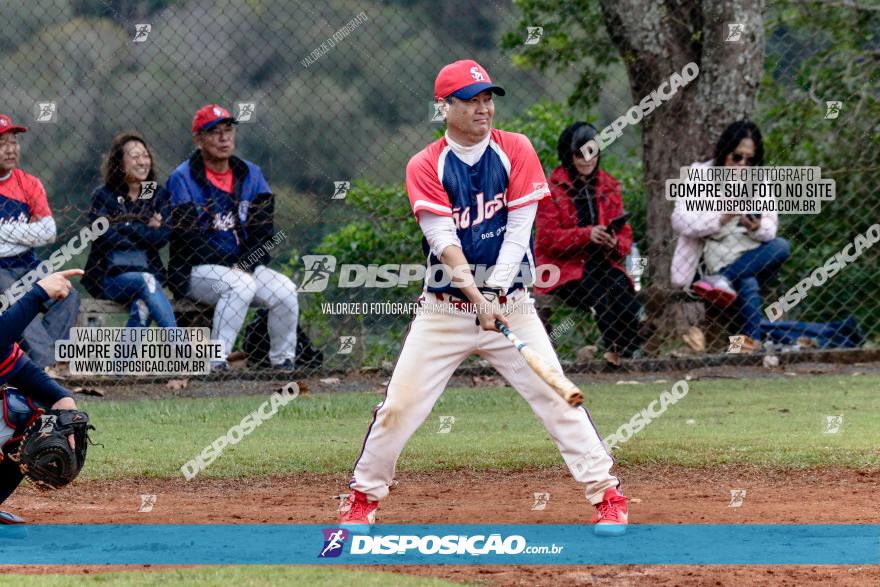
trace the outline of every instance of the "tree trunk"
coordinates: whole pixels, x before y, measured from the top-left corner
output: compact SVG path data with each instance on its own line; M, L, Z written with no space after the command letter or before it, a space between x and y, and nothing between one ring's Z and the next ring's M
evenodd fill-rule
M642 120L643 159L647 199L648 273L650 277L646 308L652 334L647 346L649 352L656 351L661 344L690 326L681 317L695 314L681 309L670 297L671 260L677 238L671 227L672 203L665 200L665 180L679 177L679 168L710 158L720 132L733 121L749 117L753 111L763 70L764 53L763 0L683 0L679 2L647 3L642 0L600 0L606 28L628 69L633 104L637 104L674 73L680 74L687 63L694 62L699 66L699 76ZM727 42L728 23L744 24L739 42Z

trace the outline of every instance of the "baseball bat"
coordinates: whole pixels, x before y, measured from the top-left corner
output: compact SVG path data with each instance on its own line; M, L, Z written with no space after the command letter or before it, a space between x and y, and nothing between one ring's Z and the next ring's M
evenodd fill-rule
M561 372L552 367L534 350L521 340L506 326L496 319L496 325L504 336L516 347L532 370L571 406L576 407L583 403L583 397L581 391Z

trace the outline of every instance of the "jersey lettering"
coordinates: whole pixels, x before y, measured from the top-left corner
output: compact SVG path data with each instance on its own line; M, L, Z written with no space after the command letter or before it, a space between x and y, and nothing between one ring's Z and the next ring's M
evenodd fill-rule
M470 217L471 207L466 207L462 213L461 207L453 208L452 217L457 230L465 229L472 226L476 226L493 217L497 212L503 208L504 204L503 200L504 196L503 192L498 194L490 201L484 202L485 197L482 191L475 196L476 200L477 216L471 224Z
M231 211L227 213L219 214L214 214L212 225L213 229L219 231L228 231L235 228L235 220L234 215Z
M20 223L29 223L29 216L22 211L17 217L13 216L6 218L0 218L0 225Z
M493 129L489 144L478 160L472 163L466 163L456 155L445 139L440 139L412 158L407 167L407 192L414 212L417 216L424 212L451 217L463 252L468 262L477 266L491 267L496 264L507 230L508 211L536 202L549 193L546 187L546 179L538 157L526 137ZM444 285L428 283L428 291L456 293L457 289L450 284ZM531 266L533 254L531 242L521 261L527 266ZM429 271L440 263L436 256L426 249ZM510 291L524 285L524 279L517 278L511 285Z

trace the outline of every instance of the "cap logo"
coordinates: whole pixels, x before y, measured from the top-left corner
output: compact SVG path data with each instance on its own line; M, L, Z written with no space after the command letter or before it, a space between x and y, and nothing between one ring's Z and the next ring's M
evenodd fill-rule
M7 126L8 124L7 120L4 118L0 118L0 126Z
M213 109L213 114L218 117L222 116L223 114L222 110L218 107L215 106Z
M470 69L470 74L476 82L477 81L483 81L486 79L476 66Z

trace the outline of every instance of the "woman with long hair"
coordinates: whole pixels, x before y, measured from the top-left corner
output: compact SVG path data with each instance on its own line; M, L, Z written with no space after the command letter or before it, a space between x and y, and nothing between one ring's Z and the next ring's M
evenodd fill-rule
M743 348L754 349L758 346L762 302L759 291L760 285L775 274L790 254L790 244L777 236L778 218L776 211L756 215L725 214L718 212L688 212L680 201L672 214L672 227L679 236L672 264L672 286L679 288L691 288L694 294L719 307L732 307L736 312L735 319L740 334L749 337ZM763 166L764 148L761 132L755 123L743 120L730 124L722 133L715 147L712 159L691 164L693 168ZM703 276L694 281L701 260L705 269Z
M165 282L165 270L158 252L170 239L169 195L156 181L153 156L145 139L137 132L127 132L115 136L103 165L104 185L93 191L90 215L90 221L102 216L107 218L111 225L109 230L93 243L89 254L83 285L94 298L107 299L130 305L129 327L146 327L154 320L159 327L176 327L176 321L172 307L162 289Z
M559 295L565 303L589 313L594 309L609 363L618 364L620 357L630 357L640 348L639 323L640 304L636 298L634 286L623 264L632 247L632 228L625 220L621 189L618 181L601 168L595 127L585 122L577 122L565 129L559 139L557 148L560 164L550 175L551 197L540 201L537 216L536 259L537 265L552 264L560 268L560 280L547 288L536 288L536 293ZM584 148L589 142L594 150Z

